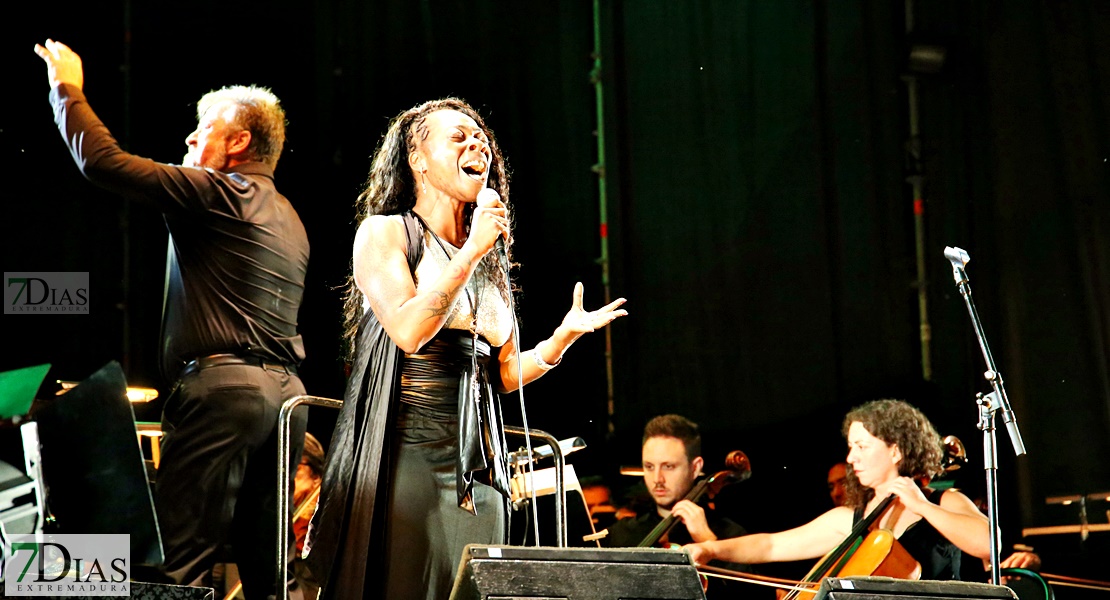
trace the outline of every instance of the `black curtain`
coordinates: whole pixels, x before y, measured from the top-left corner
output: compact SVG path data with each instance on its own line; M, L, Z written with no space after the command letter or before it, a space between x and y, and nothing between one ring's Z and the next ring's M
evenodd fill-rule
M997 361L1024 432L1030 456L1018 460L1021 508L1027 524L1057 518L1078 522L1075 508L1045 506L1045 496L1098 492L1110 486L1110 465L1100 458L1110 453L1106 432L1110 423L1108 297L1110 290L1107 222L1110 217L1108 111L1110 104L1110 3L1098 2L1061 3L1026 1L982 4L942 3L922 10L922 26L952 46L950 70L925 86L923 114L935 220L930 223L933 239L958 241L973 254L969 272ZM977 348L969 344L964 352L938 353L938 370L965 367L969 388L984 389ZM938 342L953 349L962 338L958 328L968 318L952 292L936 317L949 333L938 332ZM1003 434L999 452L1013 455ZM933 278L944 280L944 265L939 263Z
M622 2L613 7L615 160L619 165L618 277L638 308L621 333L618 425L630 447L645 416L677 410L700 422L716 450L750 447L755 468L765 464L780 490L801 473L813 481L840 454L839 415L852 405L877 396L904 397L920 405L944 433L958 433L982 465L974 392L989 391L968 317L941 251L945 245L962 246L974 256L968 272L999 370L1004 376L1031 454L1015 462L1004 431L998 437L1004 490L1020 488L1020 507L1009 494L1006 510L1022 513L1026 525L1047 514L1045 495L1098 492L1110 482L1105 456L1108 421L1106 295L1107 135L1107 3L922 3L915 12L915 35L906 37L903 7L883 2L703 2L690 4ZM918 75L933 366L932 382L922 381L914 263L913 200L907 183L908 103L904 80L911 43L945 46L948 60L938 74ZM983 487L974 461L967 483Z

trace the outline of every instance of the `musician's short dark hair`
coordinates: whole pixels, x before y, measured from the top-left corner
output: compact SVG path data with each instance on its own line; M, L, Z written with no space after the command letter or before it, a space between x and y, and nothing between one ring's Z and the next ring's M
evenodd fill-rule
M671 437L679 439L683 443L688 461L701 456L701 438L697 424L682 416L675 414L668 414L655 417L645 426L642 444L646 444L649 439L655 437Z
M843 421L842 432L846 439L852 422L860 422L867 432L889 445L897 445L902 455L898 474L920 480L927 480L941 473L944 454L941 438L932 424L919 409L902 400L882 399L866 403L851 410ZM874 491L861 487L853 469L849 465L847 483L848 502L850 506L860 506L869 501Z

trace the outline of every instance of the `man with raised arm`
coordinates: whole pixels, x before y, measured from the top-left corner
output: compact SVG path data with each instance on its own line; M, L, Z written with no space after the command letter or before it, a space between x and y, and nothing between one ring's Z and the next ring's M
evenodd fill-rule
M94 184L161 211L170 234L161 341L162 371L173 387L163 409L161 459L154 492L165 554L164 572L177 584L211 585L211 569L229 543L249 600L274 595L276 585L276 457L278 412L284 400L305 392L296 370L305 353L297 325L309 253L306 231L290 202L275 189L273 174L285 140L285 116L277 98L267 88L236 86L209 92L197 104L198 128L186 138L187 152L181 166L156 162L124 151L92 110L83 93L83 69L80 57L63 43L48 40L34 49L47 65L55 121L80 171ZM295 415L291 432L295 450L290 470L297 464L307 416ZM291 598L302 597L292 582Z

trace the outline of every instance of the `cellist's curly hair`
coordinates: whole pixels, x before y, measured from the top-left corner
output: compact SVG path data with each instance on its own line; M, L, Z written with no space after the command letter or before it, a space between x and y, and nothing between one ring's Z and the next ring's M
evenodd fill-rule
M486 135L491 156L487 186L496 190L512 215L509 197L509 178L508 169L492 131L486 125L482 117L465 100L450 97L422 103L402 112L392 119L373 158L371 168L363 189L356 201L357 225L370 216L402 214L415 206L417 184L407 159L430 134L426 119L430 114L440 110L454 110L471 117ZM363 314L363 295L350 275L346 284L344 315L344 338L348 346L348 358L353 354L355 337ZM511 304L510 291L506 284L506 275L495 254L491 253L484 258L489 284L498 288L507 302ZM465 209L465 219L468 234L474 204L468 204ZM513 240L511 234L505 245L511 266L511 248Z
M932 424L919 410L902 400L881 399L866 403L851 410L843 420L842 433L846 439L852 422L860 422L867 432L889 445L897 445L903 456L898 467L900 475L920 480L929 479L941 473L944 454L941 438ZM847 505L851 507L863 506L873 497L874 491L861 485L850 464L846 481Z

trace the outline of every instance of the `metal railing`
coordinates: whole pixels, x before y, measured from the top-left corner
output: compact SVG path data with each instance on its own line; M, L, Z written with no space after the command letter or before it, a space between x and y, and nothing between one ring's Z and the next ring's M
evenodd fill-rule
M277 508L277 546L278 576L277 587L280 591L282 600L288 600L288 538L291 525L289 489L290 478L289 467L292 456L290 422L294 409L302 405L321 406L339 409L344 403L340 400L308 395L298 395L284 402L281 408L278 421L279 435L278 449Z
M290 474L289 467L292 456L290 422L294 410L301 405L320 406L340 409L344 401L309 395L298 395L284 402L279 413L277 516L278 521L277 536L277 568L278 577L277 586L280 591L282 600L288 600L288 539L291 523L289 518L290 504L289 490ZM565 502L565 483L564 478L565 460L558 439L542 430L530 429L529 434L544 441L549 444L556 463L555 476L556 489L555 508L557 514L556 547L565 548L567 535L567 514ZM525 429L513 426L504 426L506 435L525 436Z

